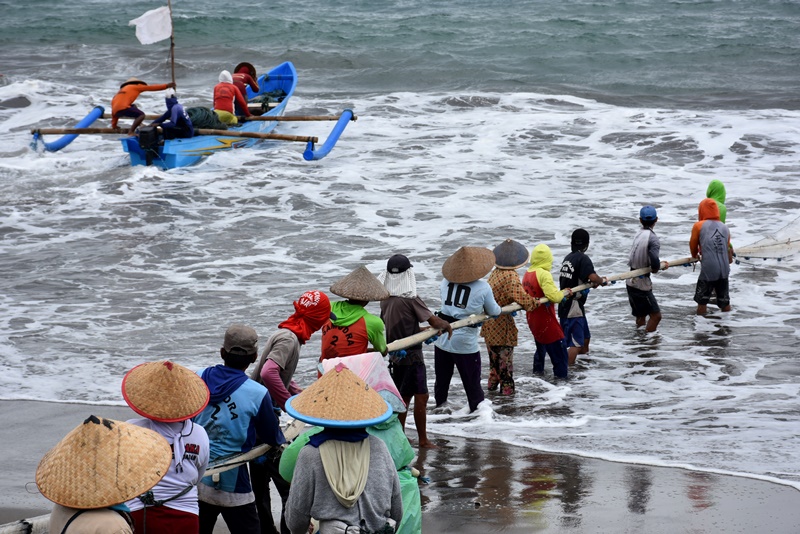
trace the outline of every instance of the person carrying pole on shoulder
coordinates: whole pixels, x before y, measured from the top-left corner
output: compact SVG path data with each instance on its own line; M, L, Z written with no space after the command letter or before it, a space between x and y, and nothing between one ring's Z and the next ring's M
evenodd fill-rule
M553 263L553 256L549 247L544 244L538 244L531 253L530 266L523 279L523 286L526 292L537 300L545 296L550 302L535 309L527 312L527 321L536 344L536 350L533 361L533 374L538 375L544 374L544 360L545 354L549 354L555 378L568 379L568 355L565 344L564 334L556 316L556 311L553 305L563 301L566 297L556 286L550 271Z
M210 390L210 400L208 405L194 420L206 429L210 442L210 461L225 456L249 451L256 445L256 436L271 447L279 447L286 441L279 425L268 390L264 386L249 378L245 372L249 365L255 361L258 355L258 337L254 329L246 325L234 324L226 330L220 354L224 363L202 370L199 374ZM199 487L199 506L200 534L211 534L220 513L231 532L246 534L261 534L260 523L247 465L202 478Z
M629 256L629 267L633 270L649 267L652 273L660 271L660 241L653 229L658 220L657 211L653 206L648 205L641 208L639 218L642 227L636 235ZM654 332L662 318L661 312L652 290L652 284L650 273L638 277L629 279L625 282L632 313L636 318L636 327L645 326L646 332ZM663 270L668 269L667 264Z
M733 249L730 242L730 233L728 228L720 219L720 213L717 203L712 198L707 198L700 202L698 209L698 221L693 226L690 241L690 250L693 257L699 257L701 261L701 271L697 281L694 299L697 303L697 315L705 315L708 303L712 294L716 294L717 304L722 312L731 311L728 280L730 271L730 265L733 261Z
M335 320L328 297L321 291L314 290L305 292L293 303L294 313L278 325L278 329L267 341L261 356L251 374L251 378L263 384L269 392L275 407L285 411L285 403L293 395L299 394L302 390L293 379L300 356L301 347L330 320ZM280 476L278 469L281 455L274 453L249 463L253 489L260 521L262 534L275 534L279 531L275 527L272 516L271 498L269 485L271 480L282 500L280 528L281 534L288 534L289 530L285 520L285 507L289 492L289 484Z
M585 313L585 304L589 290L587 289L574 294L570 293L565 301L559 303L558 312L561 327L565 334L565 341L567 348L570 366L574 364L579 354L588 354L591 335ZM572 233L571 240L571 253L566 256L562 263L559 278L560 289L570 289L590 282L594 288L604 285L608 282L596 273L591 259L585 253L589 245L589 234L585 229L579 228Z
M337 318L322 326L322 336L320 361L331 358L351 356L370 352L369 347L385 355L387 350L383 321L378 317L368 312L364 307L371 301L381 301L390 297L389 293L382 284L365 266L361 266L333 284L330 288L330 292L348 300L331 303L331 310Z
M483 247L462 247L446 260L442 267L443 280L440 285L442 306L438 316L450 323L467 318L471 315L485 314L494 317L499 316L503 311L495 300L490 285L481 279L491 271L496 260L493 251ZM437 408L444 410L443 406L447 401L454 368L458 370L467 397L470 413L474 412L485 398L481 385L481 360L478 342L478 324L455 330L450 338L441 336L435 341L434 358L435 381L434 394Z
M513 314L503 314L496 318L487 320L483 325L480 333L486 343L490 366L488 381L488 391L498 390L502 396L515 394L515 384L513 376L513 354L518 342L518 331ZM508 238L504 242L494 248L495 266L487 281L492 289L495 300L501 307L516 303L526 310L534 310L538 305L537 301L525 291L516 270L528 262L528 251L521 243Z
M411 263L407 257L401 254L394 254L387 262L386 270L379 274L378 278L390 294L389 298L381 301L381 317L386 327L387 342L391 343L396 340L411 336L421 331L419 323L428 322L432 328L452 335L452 328L448 322L434 314L416 293L416 277ZM390 352L390 369L392 378L399 391L406 406L410 406L412 399L414 403L414 421L418 436L419 448L437 448L427 437L427 420L426 413L429 394L422 345L417 345L407 348L402 356ZM407 412L397 415L401 425L405 429Z

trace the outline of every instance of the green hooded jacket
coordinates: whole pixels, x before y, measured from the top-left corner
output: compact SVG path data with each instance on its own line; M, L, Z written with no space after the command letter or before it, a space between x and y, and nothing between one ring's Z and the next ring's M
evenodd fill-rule
M709 183L706 194L706 197L715 200L719 209L721 222L725 223L726 219L726 208L725 204L726 198L726 190L724 185L719 179L714 179Z

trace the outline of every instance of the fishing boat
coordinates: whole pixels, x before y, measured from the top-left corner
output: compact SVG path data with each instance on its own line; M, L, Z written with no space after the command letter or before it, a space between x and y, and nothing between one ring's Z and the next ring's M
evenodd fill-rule
M349 122L356 120L352 110L346 109L336 116L284 116L285 110L297 84L297 72L292 62L283 62L258 78L259 92L254 92L247 86L248 107L254 116L237 125L224 130L195 128L195 137L178 139L160 140L153 129L141 128L137 135L122 138L121 143L125 152L129 154L131 165L153 165L165 170L193 165L204 157L219 151L249 147L263 140L293 141L307 143L302 157L308 161L322 159L331 151ZM81 134L121 134L122 130L89 127L98 119L104 117L103 106L97 106L73 128L33 129L32 148L37 149L41 146L44 150L54 152L65 147ZM287 135L272 133L280 121L337 121L324 143L317 147L318 137ZM64 135L53 142L45 142L41 136L55 133Z
M129 154L131 165L154 165L163 169L169 169L188 166L196 163L203 157L218 151L252 146L262 138L238 135L244 133L267 134L277 126L277 121L255 120L242 122L223 131L226 135L199 135L189 138L170 139L159 142L158 135L146 135L147 129L142 129L136 136L126 137L120 140L124 151ZM256 93L247 85L247 103L253 102L255 115L262 119L283 116L290 99L294 93L297 83L297 74L294 65L289 62L284 62L261 76L256 80L260 92Z
M158 136L146 136L141 133L121 140L123 148L130 156L131 165L154 165L164 169L183 167L197 163L201 158L222 150L249 147L264 139L280 139L292 141L305 141L312 152L317 139L312 137L304 138L296 136L266 136L278 125L278 121L268 119L283 116L287 105L297 86L297 72L292 62L284 62L258 78L257 83L259 91L254 93L248 85L246 98L252 111L258 120L249 120L222 131L214 130L213 134L198 128L200 134L191 138L171 139L159 142Z
M124 151L129 154L131 165L153 165L166 170L195 164L204 157L219 151L252 146L262 140L274 140L304 142L306 146L303 156L306 161L321 159L326 156L336 143L349 121L356 119L351 109L344 110L339 116L305 117L285 117L284 113L297 84L297 72L292 62L285 62L270 70L257 79L258 93L246 86L248 106L253 116L230 128L204 128L195 124L195 137L163 140L155 128L140 128L135 136L128 136L120 140ZM103 106L97 106L73 128L34 129L31 148L38 151L41 146L45 151L53 152L62 149L82 134L121 134L124 130L107 128L89 128L95 121L104 116ZM137 19L130 21L130 25L136 25L136 36L142 44L149 44L170 38L170 62L172 66L172 82L175 83L174 54L174 36L172 26L172 6L168 0L167 5L147 12ZM318 137L285 135L272 133L280 120L337 121L324 144L317 149ZM57 140L47 143L41 137L46 134L64 134ZM241 63L235 70L244 65L250 66L251 74L255 79L255 69L248 63Z

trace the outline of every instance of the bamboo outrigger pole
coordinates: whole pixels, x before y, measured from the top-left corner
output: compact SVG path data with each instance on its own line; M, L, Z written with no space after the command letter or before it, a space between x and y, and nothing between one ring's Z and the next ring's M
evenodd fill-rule
M311 142L316 144L319 138L312 136L300 136L280 134L253 132L241 132L226 130L204 129L196 129L195 132L199 135L205 135L220 136L236 138L250 138L272 140L280 140L306 143ZM127 135L127 129L117 128L43 128L41 129L33 129L30 133L43 135L52 134L110 134Z
M414 335L397 340L387 345L387 353L405 349L419 344L439 335L442 331L430 328ZM478 324L492 317L485 314L477 314L451 323L451 328L455 329ZM646 267L606 277L608 282L633 278L647 274L651 272L650 267ZM699 258L687 257L672 261L661 261L660 269L665 269L671 266L678 266L687 265L697 262ZM576 293L593 287L592 283L585 283L572 288L562 290L565 296L571 293ZM523 309L519 304L514 303L501 308L503 314L509 314ZM536 301L541 305L550 302L545 296Z

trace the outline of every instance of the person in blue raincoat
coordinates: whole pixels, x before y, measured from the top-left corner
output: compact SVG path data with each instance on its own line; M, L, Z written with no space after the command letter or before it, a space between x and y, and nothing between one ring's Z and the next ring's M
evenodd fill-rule
M153 121L149 126L160 126L162 130L164 139L189 138L194 137L194 128L191 120L184 108L179 102L173 91L169 91L165 99L167 110L163 115Z

